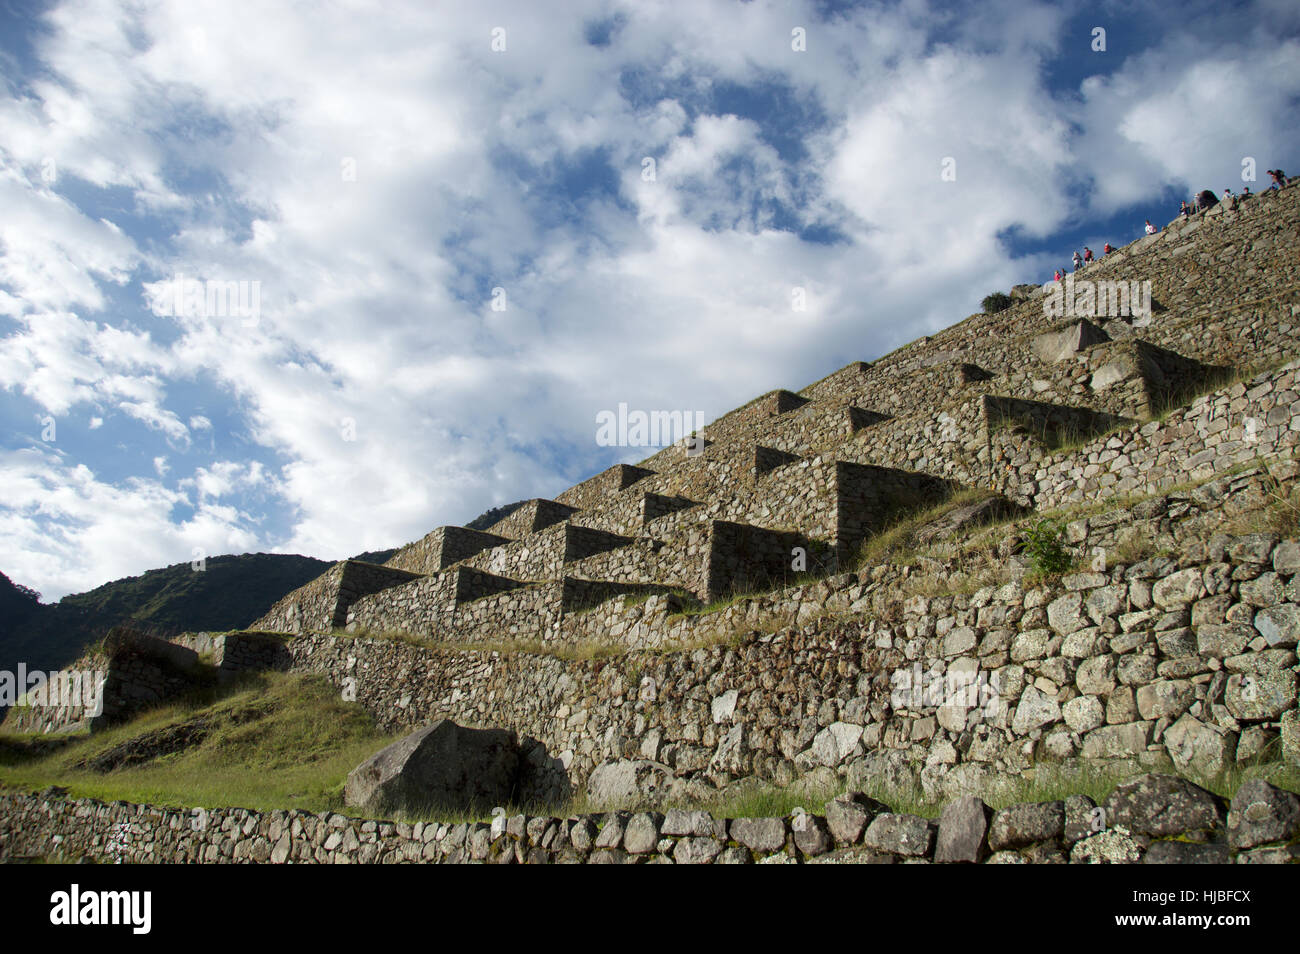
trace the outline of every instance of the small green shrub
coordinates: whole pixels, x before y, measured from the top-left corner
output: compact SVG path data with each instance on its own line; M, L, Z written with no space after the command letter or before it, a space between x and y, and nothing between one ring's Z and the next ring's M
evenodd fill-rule
M1024 539L1024 550L1031 562L1033 570L1041 574L1057 574L1066 572L1072 566L1072 559L1064 543L1064 532L1056 521L1044 519L1023 531Z
M1010 307L1015 303L1013 298L1008 294L1001 292L995 292L986 296L981 303L984 314L993 314L1004 310Z

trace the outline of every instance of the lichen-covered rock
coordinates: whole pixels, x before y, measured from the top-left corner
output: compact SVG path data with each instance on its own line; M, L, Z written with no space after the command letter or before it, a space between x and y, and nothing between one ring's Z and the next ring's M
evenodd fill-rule
M1184 779L1169 775L1146 774L1116 787L1104 804L1108 825L1126 828L1131 833L1156 837L1165 837L1189 833L1208 832L1221 828L1223 820L1217 797L1210 792Z
M1138 863L1142 857L1142 848L1139 842L1127 831L1122 828L1113 828L1104 830L1081 840L1074 845L1069 856L1070 862L1076 864L1129 864Z
M1217 776L1233 765L1236 759L1237 743L1236 735L1224 727L1200 721L1189 714L1185 714L1164 732L1164 745L1175 765L1182 771L1194 771L1207 777Z
M596 805L613 807L618 806L634 807L658 804L670 793L673 776L672 769L665 765L645 760L619 760L600 765L591 774L587 783L587 794L591 802Z
M918 856L926 854L930 848L933 831L926 819L911 814L882 813L873 820L864 837L864 844L869 848L904 856Z
M739 818L730 823L730 837L757 854L766 854L780 850L784 846L786 838L786 821L781 818Z
M990 810L978 796L969 795L955 799L946 806L939 819L935 853L935 862L978 862L986 852L985 838L988 827Z
M1232 800L1227 819L1228 842L1234 849L1247 849L1274 842L1288 841L1300 834L1300 797L1278 788L1261 779L1250 779L1242 785Z
M1058 840L1064 835L1064 803L1060 801L1042 803L1023 803L1010 806L995 813L989 831L988 839L989 847L995 851L1022 847L1037 842Z

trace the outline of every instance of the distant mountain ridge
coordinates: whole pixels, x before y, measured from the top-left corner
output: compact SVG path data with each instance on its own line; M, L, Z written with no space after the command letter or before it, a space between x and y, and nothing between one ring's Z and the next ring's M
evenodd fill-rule
M258 553L209 557L202 571L193 570L190 563L180 563L111 582L84 593L68 595L55 604L41 604L35 594L0 572L0 670L15 671L20 661L30 670L55 670L73 661L87 645L102 637L112 626L127 623L161 637L187 631L218 631L243 628L265 614L280 597L326 572L333 562L297 555ZM381 563L396 553L396 549L361 553L355 559Z

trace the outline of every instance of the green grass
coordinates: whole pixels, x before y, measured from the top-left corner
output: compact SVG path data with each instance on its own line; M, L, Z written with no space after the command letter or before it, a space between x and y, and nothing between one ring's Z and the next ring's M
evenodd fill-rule
M301 808L314 811L342 809L342 787L349 770L398 737L378 731L371 716L359 704L342 702L338 692L322 677L269 673L249 678L228 689L146 712L124 725L71 739L54 750L23 736L8 736L0 746L0 784L32 790L52 785L66 786L74 796L185 807ZM199 718L212 719L213 732L196 746L135 766L101 774L76 764L135 737Z
M850 569L885 563L911 564L918 554L914 538L917 531L959 508L981 502L997 495L991 491L977 488L965 488L955 492L942 502L907 512L878 532L869 537L861 544L850 565Z
M1067 767L1056 763L1038 762L1022 776L1000 776L987 791L978 794L994 811L1020 803L1037 803L1063 800L1074 795L1086 795L1099 805L1120 785L1145 773L1146 769L1133 770L1093 763L1077 762ZM1230 801L1244 782L1252 778L1264 778L1276 786L1294 792L1300 792L1300 770L1277 761L1266 761L1261 758L1248 765L1235 767L1216 777L1209 778L1168 768L1150 770L1180 776ZM950 799L930 797L918 786L901 791L880 789L867 785L865 794L889 806L894 811L936 819Z
M742 590L719 598L707 604L684 607L682 611L671 615L670 620L686 617L696 617L705 616L720 612L742 601L761 598L769 595L774 591L768 590Z
M789 816L796 808L801 808L810 814L822 814L825 803L846 791L845 784L842 780L834 784L798 783L785 787L759 782L741 787L739 791L699 806L709 811L716 817L735 818L756 818Z

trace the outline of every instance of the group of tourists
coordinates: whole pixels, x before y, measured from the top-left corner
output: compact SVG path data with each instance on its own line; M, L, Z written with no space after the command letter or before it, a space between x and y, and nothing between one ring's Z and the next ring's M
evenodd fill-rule
M1239 201L1253 196L1248 185L1244 186L1241 193L1234 195L1230 189L1224 189L1222 199L1209 190L1203 190L1194 197L1191 203L1185 200L1181 202L1180 217L1186 219L1196 212L1208 209L1221 201L1228 203L1230 208L1235 210ZM1096 260L1091 249L1085 246L1082 255L1076 250L1072 258L1074 272ZM1272 182L1266 191L1279 190L1287 185L1290 180L1281 169L1267 170ZM1156 234L1161 230L1148 219L1145 222L1145 234L1150 235ZM1054 274L1054 281L1063 281L1065 269L1057 269ZM1114 247L1108 242L1103 246L1102 257L1114 251Z

